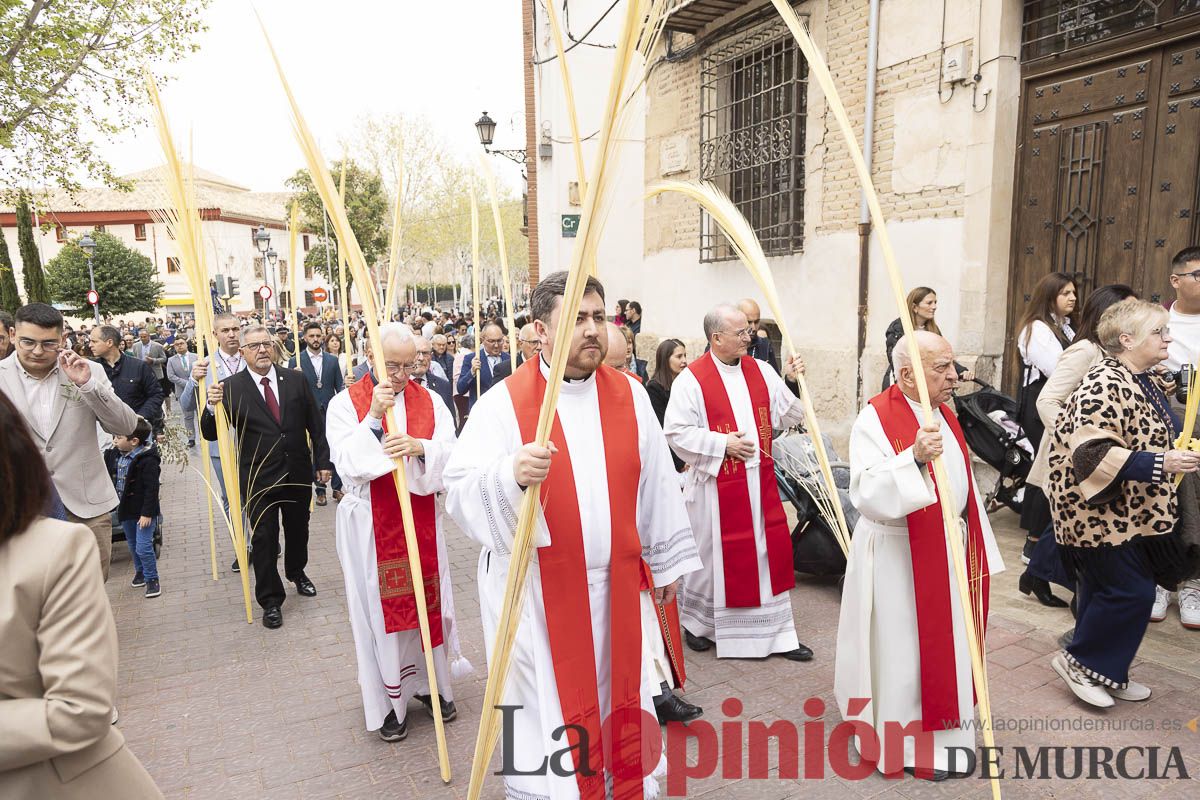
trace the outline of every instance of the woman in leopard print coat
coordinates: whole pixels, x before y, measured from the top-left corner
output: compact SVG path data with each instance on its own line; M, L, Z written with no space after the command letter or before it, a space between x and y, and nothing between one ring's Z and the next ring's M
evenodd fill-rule
M1129 679L1128 670L1144 635L1155 595L1155 545L1174 530L1178 512L1174 475L1200 469L1200 454L1172 449L1181 425L1164 395L1156 367L1166 356L1169 341L1168 314L1161 306L1131 298L1111 306L1101 317L1096 335L1107 356L1090 370L1061 413L1051 446L1047 484L1057 541L1078 575L1078 612L1074 639L1066 650L1056 655L1051 664L1078 697L1096 706L1112 706L1113 699L1146 700L1151 690Z

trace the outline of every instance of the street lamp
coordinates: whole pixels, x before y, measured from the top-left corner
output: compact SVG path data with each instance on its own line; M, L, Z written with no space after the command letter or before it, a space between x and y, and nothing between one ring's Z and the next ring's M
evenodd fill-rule
M96 244L95 240L89 234L85 233L78 244L86 255L89 275L90 289L93 294L96 291L94 278L93 263L93 255L95 250ZM94 317L94 321L96 325L100 325L100 320L98 312L98 303L93 303Z
M275 273L278 256L274 248L266 250L265 257L267 264L267 282L272 291L272 298L276 300L276 304L277 310L282 311L281 301L276 296L276 286Z
M481 117L476 121L475 125L481 143L486 153L504 156L524 167L527 159L527 151L523 149L491 149L497 123L484 111Z
M264 225L260 224L254 236L254 243L261 256L264 270L264 279L266 279L268 273L267 254L270 247L270 240L271 238ZM269 317L269 301L264 299L264 318Z

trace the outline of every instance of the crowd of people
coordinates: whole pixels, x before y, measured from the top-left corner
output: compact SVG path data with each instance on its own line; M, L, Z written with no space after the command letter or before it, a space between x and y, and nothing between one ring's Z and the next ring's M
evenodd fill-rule
M518 708L506 785L513 796L591 796L612 781L614 794L641 796L658 765L641 763L646 718L686 723L704 712L684 699L685 647L724 659L813 659L796 628L791 532L777 485L773 443L778 432L806 425L795 382L807 367L797 354L778 358L755 300L716 304L702 320L705 350L690 356L683 340L668 338L639 358L642 304L620 299L610 313L601 282L589 277L577 317L561 314L567 275L547 275L512 317L490 303L477 326L467 312L405 306L381 322L378 353L371 348L361 313L215 315L213 353L198 353L195 324L185 315L69 327L55 308L30 303L0 325L0 488L30 500L0 509L0 612L17 592L42 592L45 610L87 626L86 643L45 641L37 611L0 615L5 651L1 681L0 762L0 795L48 781L49 762L64 753L87 753L79 774L94 772L92 794L120 774L122 796L158 796L115 730L115 630L104 594L115 528L127 541L137 586L151 599L164 592L153 541L162 524L159 441L173 426L172 397L192 455L210 459L213 492L230 512L223 465L236 474L247 536L248 565L264 627L281 628L288 581L302 598L319 592L307 573L311 505L336 504L336 537L367 728L391 743L407 738L410 700L447 723L458 717L453 685L464 673L446 544L447 514L480 549L476 578L490 663L523 496L540 487L528 601L504 699ZM1020 375L1016 419L1035 458L1023 496L1021 522L1027 532L1019 590L1077 617L1050 666L1080 699L1094 706L1147 699L1152 691L1128 674L1147 627L1176 599L1184 627L1200 630L1196 453L1182 425L1190 368L1200 356L1200 248L1190 248L1172 262L1173 304L1140 301L1126 285L1097 288L1078 312L1074 280L1057 272L1042 279L1016 329ZM974 728L949 723L975 717L969 637L984 634L990 579L1004 569L966 440L949 401L971 377L936 324L936 290L921 286L908 296L912 339L897 319L887 330L888 371L850 430L850 498L860 514L846 565L833 686L843 715L879 731L880 752L862 752L883 771L940 780L953 773L952 752L974 744ZM558 329L572 325L552 435L544 447L534 437ZM574 757L605 768L548 773L522 769L558 750L563 724L587 733ZM405 471L424 586L413 586L406 533L393 471ZM431 693L417 620L416 591L425 592L438 694ZM928 753L882 733L887 723L920 724L933 740ZM970 609L955 589L953 558L965 551ZM236 465L224 465L216 443L226 425L236 444ZM918 389L922 377L933 404L934 424L923 421ZM626 715L602 754L604 721ZM56 666L29 653L70 647ZM959 519L959 543L948 540L943 517ZM931 463L940 458L948 485L939 485ZM1074 593L1069 604L1052 593L1051 583Z

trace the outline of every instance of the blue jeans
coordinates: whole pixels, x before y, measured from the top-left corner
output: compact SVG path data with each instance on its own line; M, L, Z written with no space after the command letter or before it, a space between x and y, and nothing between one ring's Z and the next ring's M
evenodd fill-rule
M136 572L142 574L146 580L158 580L158 575L153 540L156 524L155 520L145 528L138 527L138 518L120 521L124 532Z

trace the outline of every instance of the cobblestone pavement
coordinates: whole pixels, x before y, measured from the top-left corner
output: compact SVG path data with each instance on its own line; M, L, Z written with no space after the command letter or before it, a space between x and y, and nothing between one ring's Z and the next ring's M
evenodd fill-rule
M486 676L475 576L478 549L451 523L446 525L463 649L477 670L454 687L460 717L446 727L454 780L443 786L438 775L432 720L424 713L410 714L410 735L404 743L386 744L364 729L353 646L333 537L334 505L314 509L308 573L320 592L314 599L288 594L283 628L272 632L245 620L240 580L230 572L231 546L218 524L218 581L211 578L205 494L199 473L164 470L165 543L160 567L164 595L151 601L128 585L133 571L124 545L117 544L108 589L120 634L119 723L130 746L169 798L235 800L239 798L464 798ZM1200 715L1200 634L1183 631L1174 606L1166 622L1152 626L1133 673L1156 692L1145 704L1120 703L1105 713L1080 705L1048 666L1057 635L1072 624L1067 611L1045 609L1016 592L1021 538L1014 515L1004 510L993 517L1010 570L994 580L988 662L994 714L999 720L1063 726L1063 730L997 733L1002 747L1159 745L1180 748L1187 773L1200 776L1200 734L1183 726ZM823 700L825 735L840 721L832 695L833 657L840 592L835 581L802 578L792 597L800 639L817 652L813 663L717 660L710 654L688 653L688 699L703 706L710 724L750 720L811 722L801 707L810 696ZM990 796L985 782L974 778L933 784L912 779L886 780L875 773L863 780L782 780L773 747L768 779L736 780L715 776L688 782L687 796L713 798L949 798ZM1195 781L1153 780L1068 781L1052 779L1002 781L1005 798L1080 796L1084 798L1197 797ZM740 716L726 717L720 705L731 696L745 704ZM483 797L502 797L500 779L491 776ZM1147 767L1147 755L1133 754L1129 771ZM1142 730L1163 720L1175 730ZM1011 772L1016 761L1008 754L1001 761ZM1083 725L1108 726L1099 730L1078 730Z

